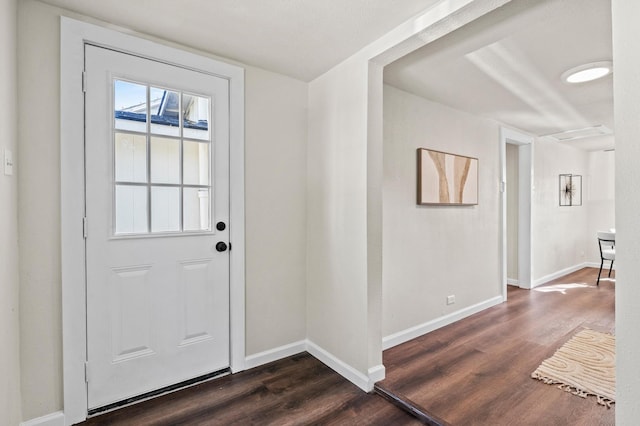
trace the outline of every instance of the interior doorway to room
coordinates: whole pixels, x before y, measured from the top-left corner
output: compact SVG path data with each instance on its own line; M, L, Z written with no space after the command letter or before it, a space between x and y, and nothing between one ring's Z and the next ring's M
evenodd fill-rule
M506 284L514 285L527 289L532 288L531 212L533 189L532 173L533 155L533 137L511 129L501 128L501 142L502 196L502 223L503 235L502 242L503 250L502 263L504 288L503 293L506 300Z
M89 412L95 412L166 387L224 371L230 367L229 222L229 88L227 79L87 44L85 51L86 186L87 350L87 387Z
M507 242L506 245L507 256L507 285L518 285L518 211L518 176L519 172L518 161L518 146L507 142L506 147L506 223Z

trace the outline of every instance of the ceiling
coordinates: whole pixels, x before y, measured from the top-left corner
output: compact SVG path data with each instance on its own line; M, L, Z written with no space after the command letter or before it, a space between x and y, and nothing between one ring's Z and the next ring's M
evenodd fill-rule
M567 69L589 62L611 59L611 0L514 0L498 10L404 57L385 68L385 82L401 89L452 107L489 118L538 136L599 125L613 129L613 93L611 76L595 82L571 85L561 82L560 75ZM194 0L185 3L175 0L40 0L46 3L117 25L247 64L284 74L305 81L311 81L400 24L435 4L440 0ZM613 148L614 136L578 139L567 143L579 148L591 150Z
M392 29L436 3L438 0L191 0L106 0L98 1L76 0L41 0L47 3L110 23L175 42L247 64L284 74L305 81L311 81Z
M613 76L591 82L573 85L561 81L561 74L572 67L586 63L612 59L610 0L514 0L512 3L404 57L385 68L385 83L454 108L490 118L532 134L540 136L599 125L613 129ZM566 143L585 150L611 149L614 143L614 136L602 136L574 140Z

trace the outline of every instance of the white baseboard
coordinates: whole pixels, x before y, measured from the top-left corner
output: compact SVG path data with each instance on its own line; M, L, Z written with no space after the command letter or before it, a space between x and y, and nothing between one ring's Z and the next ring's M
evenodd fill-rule
M515 286L519 286L519 281L520 280L516 279L507 278L507 284L510 285Z
M486 309L501 303L504 301L503 296L497 296L490 299L449 314L390 335L383 338L383 350L385 350L403 343L445 326L455 322Z
M62 411L53 413L40 417L26 421L21 423L21 426L65 426L65 419L64 414Z
M307 340L307 350L310 354L348 380L366 392L371 392L375 383L385 378L385 367L382 365L378 365L369 369L366 375L349 365L311 341Z
M600 263L598 262L588 262L583 265L586 267L590 267L599 269L600 267ZM603 270L609 270L610 261L605 261L604 265L603 266ZM616 265L618 265L614 262L613 268L611 268L615 271L616 269Z
M587 263L582 263L577 265L576 265L560 270L537 279L533 280L532 284L532 288L545 284L555 279L559 278L563 276L581 269L591 265ZM596 267L600 267L599 263Z
M249 369L288 357L306 351L306 343L305 339L300 341L296 342L251 355L245 358L245 369Z
M386 369L384 365L380 364L379 365L372 367L368 369L369 382L372 390L373 386L376 382L384 380L384 379L386 375Z
M347 379L366 392L373 390L373 385L377 382L385 379L385 368L382 364L369 368L366 375L347 364L335 356L309 340L303 340L279 347L246 357L245 362L245 368L248 369L262 365L300 353L307 352Z

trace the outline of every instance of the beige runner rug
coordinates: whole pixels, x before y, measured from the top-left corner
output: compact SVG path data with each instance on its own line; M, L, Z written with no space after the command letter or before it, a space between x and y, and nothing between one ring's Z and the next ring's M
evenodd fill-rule
M609 407L615 402L615 336L588 329L584 329L575 335L571 339L558 349L552 357L547 359L531 374L532 378L540 380L547 384L559 384L559 388L585 398L590 395L595 395L599 404Z

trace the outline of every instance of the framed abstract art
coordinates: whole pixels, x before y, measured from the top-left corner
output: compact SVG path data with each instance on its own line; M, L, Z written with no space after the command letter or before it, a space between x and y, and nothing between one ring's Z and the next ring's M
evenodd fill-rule
M471 157L442 152L423 148L417 148L417 204L422 205L478 205L478 159Z

